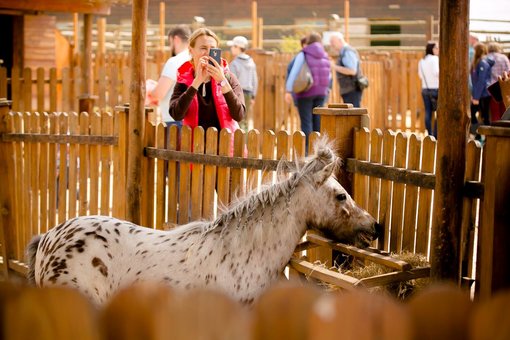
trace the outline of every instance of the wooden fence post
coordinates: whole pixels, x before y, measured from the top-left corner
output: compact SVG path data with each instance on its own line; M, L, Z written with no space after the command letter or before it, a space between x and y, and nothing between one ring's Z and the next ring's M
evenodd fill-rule
M328 107L322 107L314 108L313 113L321 116L320 131L322 135L326 134L330 139L335 140L337 154L344 160L354 156L354 128L360 129L364 127L369 128L370 119L366 108L354 108L352 104L329 104ZM343 169L338 175L339 180L343 187L352 195L352 175Z
M510 197L508 193L510 189L510 157L510 121L498 121L495 126L483 126L479 128L479 133L485 135L487 139L484 148L485 158L483 164L484 195L482 200L481 223L479 234L480 241L478 257L479 273L479 295L481 299L488 299L497 291L510 288L510 248L507 243L510 236Z
M344 160L354 157L354 128L360 129L364 127L369 128L370 122L368 113L365 108L353 108L353 104L329 104L328 107L320 107L314 108L313 113L321 116L320 131L322 136L327 135L330 139L335 141L335 147L337 154ZM327 267L333 265L331 249L323 247L318 247L317 249L309 250L309 257L311 262L318 260L322 263L325 263ZM348 173L345 169L341 169L337 175L337 177L344 188L352 195L352 174Z
M14 181L14 173L12 157L14 153L12 149L12 143L0 141L0 163L3 169L5 182L9 185L0 185L0 254L3 258L3 262L0 268L0 272L4 278L8 278L8 273L9 259L15 258L12 245L14 241L12 233L15 223L13 211L13 197L11 194L11 186ZM0 98L0 135L10 132L10 122L9 115L11 102L4 98Z

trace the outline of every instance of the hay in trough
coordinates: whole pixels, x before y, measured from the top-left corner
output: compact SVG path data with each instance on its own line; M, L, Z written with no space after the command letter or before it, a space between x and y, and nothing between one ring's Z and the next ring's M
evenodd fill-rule
M330 270L335 270L345 275L348 275L357 279L367 278L392 272L394 269L387 267L383 265L371 262L364 263L356 259L352 260L348 259L339 264L335 263L335 266ZM430 282L429 278L422 278L406 281L398 282L387 285L370 288L369 290L373 292L384 292L403 300L406 299L416 292L421 290L427 286ZM408 252L404 252L399 254L391 254L390 256L396 259L409 263L413 268L424 267L429 265L424 255ZM331 290L338 290L339 288L331 285Z

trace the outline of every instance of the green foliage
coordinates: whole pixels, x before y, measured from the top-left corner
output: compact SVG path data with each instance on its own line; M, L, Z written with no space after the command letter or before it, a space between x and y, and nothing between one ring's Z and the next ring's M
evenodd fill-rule
M280 47L280 52L285 53L296 53L300 51L301 49L300 39L306 34L302 33L304 34L295 33L297 34L282 37L282 41Z

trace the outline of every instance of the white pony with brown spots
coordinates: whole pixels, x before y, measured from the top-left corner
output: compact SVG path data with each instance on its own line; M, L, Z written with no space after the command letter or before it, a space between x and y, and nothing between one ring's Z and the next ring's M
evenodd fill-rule
M214 221L193 222L169 231L162 231L141 227L132 223L105 216L87 216L71 219L32 240L28 247L29 280L39 286L63 285L77 288L92 299L95 304L103 304L119 289L139 281L155 281L164 282L177 289L209 288L221 291L244 303L252 303L279 277L307 228L314 228L324 232L335 240L365 246L378 236L378 226L374 218L358 206L332 174L340 161L326 142L321 140L315 147L315 154L309 158L286 179L250 195L232 205Z

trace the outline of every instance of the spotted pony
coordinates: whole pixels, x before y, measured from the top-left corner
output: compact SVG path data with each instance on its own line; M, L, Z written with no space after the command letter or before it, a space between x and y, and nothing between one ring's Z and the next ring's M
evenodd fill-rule
M297 163L293 172L284 179L236 201L214 220L192 222L169 231L155 230L107 216L84 216L71 219L32 240L27 249L29 268L28 280L38 286L69 286L77 288L98 305L105 303L116 291L138 281L153 281L164 282L178 290L205 288L219 290L244 303L252 303L279 277L304 233L309 227L321 230L337 241L364 246L377 237L380 229L374 218L358 206L332 174L340 161L325 140L315 144L315 153L301 164Z

